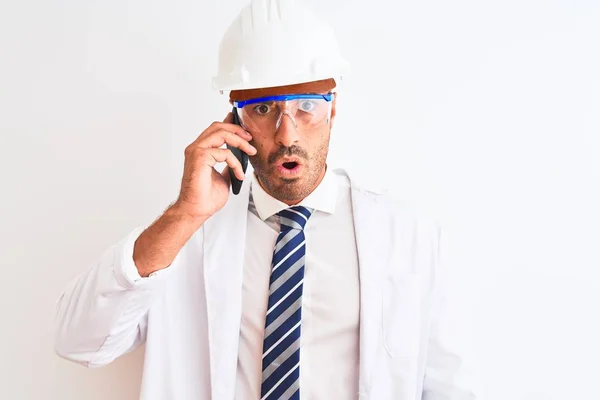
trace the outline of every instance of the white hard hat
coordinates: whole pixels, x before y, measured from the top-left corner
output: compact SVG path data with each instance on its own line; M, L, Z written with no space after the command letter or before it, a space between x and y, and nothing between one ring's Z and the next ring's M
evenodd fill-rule
M349 65L341 56L337 40L331 27L295 0L252 0L233 21L224 35L219 48L218 73L213 79L213 88L220 91L249 89L281 86L332 78L338 81L349 72Z

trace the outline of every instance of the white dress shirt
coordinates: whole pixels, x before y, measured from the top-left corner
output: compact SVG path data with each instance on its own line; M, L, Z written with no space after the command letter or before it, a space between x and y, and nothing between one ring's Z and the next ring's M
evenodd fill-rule
M306 246L306 261L302 300L302 314L300 360L300 393L303 400L333 399L340 400L357 398L358 387L359 339L359 271L351 205L350 188L347 178L327 172L319 185L300 205L315 209L305 228ZM277 213L289 206L266 193L252 173L243 279L242 308L236 387L236 400L260 399L264 329L269 291L269 282L273 252L280 228Z
M307 266L304 284L300 385L303 399L412 400L429 399L480 400L477 369L468 332L461 328L466 304L456 280L448 274L443 231L439 224L419 215L383 193L366 189L343 171L333 171L303 204L317 209L306 226ZM57 302L54 347L59 356L89 367L104 366L145 343L144 367L140 398L146 400L256 400L260 391L263 331L271 257L278 233L268 216L283 207L270 199L255 185L256 215L247 207L252 181L250 175L239 196L231 196L223 211L210 218L181 249L171 266L150 277L140 278L133 259L135 243L145 228L139 226L109 248L64 289ZM361 264L358 272L356 252Z

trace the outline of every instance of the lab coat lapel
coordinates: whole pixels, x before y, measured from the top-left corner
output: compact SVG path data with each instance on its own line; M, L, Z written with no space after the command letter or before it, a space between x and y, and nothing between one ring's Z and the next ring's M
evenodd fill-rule
M377 360L377 351L381 349L382 289L383 272L390 253L390 243L391 221L388 207L372 193L361 190L353 186L352 192L352 202L359 266L360 288L360 334L359 395L360 399L368 398L370 393L373 374Z
M212 399L233 399L234 395L240 324L243 265L246 237L247 215L250 183L248 179L243 185L239 195L230 194L227 204L204 224L204 270L206 301L208 320L209 352Z

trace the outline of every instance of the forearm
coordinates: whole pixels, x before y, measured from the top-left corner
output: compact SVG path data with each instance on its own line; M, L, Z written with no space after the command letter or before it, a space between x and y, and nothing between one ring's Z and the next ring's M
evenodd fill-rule
M194 233L205 222L206 218L202 218L194 217L184 211L176 203L164 211L166 212L144 231L135 242L133 258L139 274L142 277L148 277L151 273L165 268L169 266L186 243Z

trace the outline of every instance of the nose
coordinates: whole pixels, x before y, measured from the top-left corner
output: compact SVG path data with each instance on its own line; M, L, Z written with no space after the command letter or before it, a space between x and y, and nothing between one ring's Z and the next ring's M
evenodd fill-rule
M282 113L279 125L276 129L275 134L275 139L276 143L282 146L290 147L298 142L300 138L295 123L290 115L286 113Z

